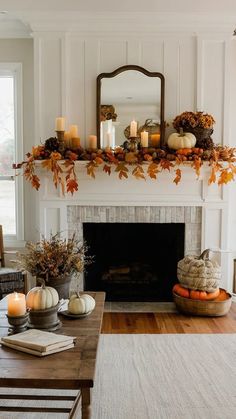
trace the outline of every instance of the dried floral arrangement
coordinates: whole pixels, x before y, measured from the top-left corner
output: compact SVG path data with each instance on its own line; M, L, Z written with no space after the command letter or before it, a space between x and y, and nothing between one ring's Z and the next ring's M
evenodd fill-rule
M174 121L173 122L173 127L178 131L182 128L190 127L195 128L197 127L202 128L208 129L212 128L215 123L215 121L212 115L205 113L199 111L197 112L186 111L175 117Z
M55 235L51 235L49 239L44 238L37 243L29 242L26 245L27 254L20 254L19 260L17 261L19 266L33 275L48 282L49 279L56 279L65 275L70 275L74 273L80 273L83 271L86 264L91 263L92 259L90 256L86 256L87 247L83 245L73 236L67 240L60 238L59 233Z
M95 179L95 172L98 167L102 167L102 170L109 175L113 171L117 173L120 179L127 178L130 173L137 179L157 179L159 173L164 170L173 171L174 175L173 181L177 186L181 179L182 173L181 168L185 165L190 165L199 177L203 163L207 162L211 169L208 183L218 183L218 185L226 184L234 179L236 174L236 148L232 148L225 146L215 146L211 138L207 138L201 142L194 148L174 150L169 149L167 145L161 148L147 147L141 147L138 144L138 149L134 151L126 147L117 147L114 149L107 148L103 149L85 149L80 146L75 149L64 148L61 152L60 145L58 138L50 137L45 143L32 148L32 152L27 154L27 160L13 166L14 169L23 169L24 176L37 191L40 187L40 179L36 172L36 165L37 161L41 161L40 165L48 171L52 172L52 176L55 187L60 187L64 196L65 192L72 194L78 190L79 184L75 167L75 161L86 161L85 167L88 175ZM186 111L176 117L173 122L174 128L178 131L184 127L211 129L215 122L214 118L209 114L201 112L188 112Z

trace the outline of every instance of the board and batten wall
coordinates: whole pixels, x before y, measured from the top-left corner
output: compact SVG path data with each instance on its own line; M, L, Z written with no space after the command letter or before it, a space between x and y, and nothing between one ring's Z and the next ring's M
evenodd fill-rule
M85 35L77 33L34 33L36 122L35 141L46 138L54 132L55 117L62 115L66 117L68 124L78 124L81 140L84 145L88 135L96 133L96 78L99 73L112 71L121 65L134 64L144 67L150 71L159 71L165 75L165 119L170 125L166 131L166 135L170 132L173 118L178 114L186 110L202 110L215 116L216 122L213 137L216 143L228 144L232 143L230 136L230 70L231 42L228 36L213 34L198 35L184 34L144 34L137 37L131 34L119 35L94 33Z
M165 120L169 125L166 130L166 138L172 130L172 120L178 114L187 110L200 110L212 114L216 121L213 137L215 143L236 146L236 134L234 109L236 109L236 76L235 72L236 52L236 42L232 41L228 33L204 33L200 31L196 34L176 32L156 33L147 32L135 33L131 31L126 33L116 32L114 27L114 32L91 31L87 33L77 32L34 32L35 93L35 144L55 134L55 116L65 116L67 120L67 127L71 124L78 124L82 145L86 145L88 135L96 133L96 77L103 72L110 72L123 65L130 64L139 65L151 71L157 71L163 73L165 78ZM227 246L223 250L229 253L230 274L232 278L232 257L236 257L236 204L235 183L228 186L229 217L227 227L229 233ZM218 210L213 215L217 223L222 223L221 214ZM223 239L219 237L219 243L223 243ZM140 194L142 189L140 184Z

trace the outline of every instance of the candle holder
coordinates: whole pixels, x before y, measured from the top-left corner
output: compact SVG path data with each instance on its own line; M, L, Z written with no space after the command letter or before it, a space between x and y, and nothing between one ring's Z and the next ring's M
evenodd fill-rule
M7 314L6 314L8 321L8 322L10 325L10 327L8 329L8 334L10 335L19 333L24 331L27 330L29 313L27 311L24 315L18 316L10 316Z
M130 151L137 151L138 147L138 137L129 137L129 141L128 139L129 143L128 148Z
M65 150L64 134L64 131L56 131L57 137L59 144L58 152L59 151L62 156Z

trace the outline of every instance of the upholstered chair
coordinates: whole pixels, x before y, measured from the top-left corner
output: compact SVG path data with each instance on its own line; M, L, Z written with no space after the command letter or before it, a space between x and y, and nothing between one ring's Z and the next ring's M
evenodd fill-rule
M3 230L1 224L0 227L0 281L0 300L6 295L15 291L25 293L27 292L27 277L26 273L24 273L16 269L9 267L5 267L5 254L8 253L4 251L3 234Z

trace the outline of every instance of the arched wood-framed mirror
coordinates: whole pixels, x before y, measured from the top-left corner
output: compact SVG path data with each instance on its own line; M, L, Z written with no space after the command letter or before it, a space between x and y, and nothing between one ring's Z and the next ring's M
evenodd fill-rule
M164 94L165 82L163 74L156 72L151 72L142 67L135 65L125 65L109 73L101 73L97 78L97 127L98 147L105 147L106 145L117 146L122 145L129 135L130 124L132 120L138 121L138 137L142 130L148 129L149 133L149 146L150 144L150 132L159 133L160 145L164 144L164 135L165 131L164 116Z

